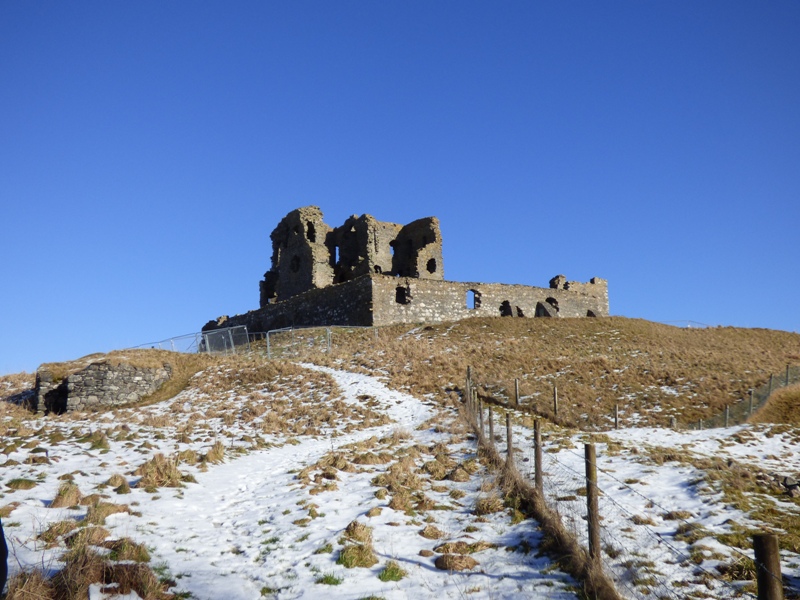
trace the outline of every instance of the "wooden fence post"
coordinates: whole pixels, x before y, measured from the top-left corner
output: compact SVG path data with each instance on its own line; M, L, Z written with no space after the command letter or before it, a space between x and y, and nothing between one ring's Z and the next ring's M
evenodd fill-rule
M615 430L620 428L619 427L619 407L618 403L615 403L614 412L614 424Z
M585 465L587 497L587 517L589 544L589 554L591 559L595 561L600 559L600 526L598 502L597 474L596 463L596 452L594 444L585 444Z
M751 416L753 412L753 406L754 398L753 400L754 390L750 388L749 395L749 408L748 415Z
M535 486L541 496L543 497L543 482L542 459L542 449L541 436L540 419L536 418L534 421L534 438L535 450L534 455L535 477Z
M772 394L773 388L773 382L774 376L772 375L770 375L768 393L768 397Z
M513 444L512 433L511 416L509 412L506 412L506 418L507 440L507 459L513 466Z
M483 403L479 398L477 402L478 406L479 417L480 433L481 437L483 437L485 431L484 418Z
M783 589L781 574L778 540L776 535L763 533L753 535L753 542L757 574L758 600L784 600Z
M554 416L558 418L558 394L557 385L554 385L553 392L553 404Z
M489 432L489 437L491 441L492 445L494 445L495 436L494 435L494 427L493 410L491 404L488 408Z
M515 405L518 407L520 404L519 382L519 380L515 378L514 383L515 381ZM787 386L788 384L788 366L787 368Z
M677 418L673 416L670 419L670 426L673 430L677 429Z
M471 380L471 366L467 366L467 370L464 395L465 403L468 409L472 399L471 394L472 383Z
M785 382L785 386L789 386L790 380L790 365L787 364L786 369Z
M725 405L725 424L725 428L729 427L729 417L730 409L729 405Z

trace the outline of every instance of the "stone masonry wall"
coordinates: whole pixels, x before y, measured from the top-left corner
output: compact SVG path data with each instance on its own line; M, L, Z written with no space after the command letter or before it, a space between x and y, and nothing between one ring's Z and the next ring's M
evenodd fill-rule
M505 316L520 317L549 316L567 317L608 316L608 297L606 281L596 278L595 283L583 284L580 290L542 288L519 285L421 280L414 278L402 278L374 277L373 282L373 324L380 325L395 323L436 322L455 320L473 317Z
M293 326L351 325L356 326L385 325L396 323L437 322L476 317L499 316L526 317L567 317L608 316L609 310L607 282L595 278L592 283L574 285L572 289L535 287L518 285L441 281L383 275L366 275L350 281L323 289L313 290L278 303L243 314L211 321L203 327L204 331L225 327L245 325L250 332L263 331Z
M293 297L285 301L267 305L259 309L230 317L225 316L209 322L203 327L203 331L243 325L247 327L249 332L261 332L292 326L298 327L336 325L365 326L372 325L372 284L369 276L363 276L350 281L320 289L311 290Z
M69 375L60 381L54 381L52 373L45 368L40 368L37 372L36 387L36 408L48 412L61 413L76 410L87 410L108 408L133 403L153 393L171 377L172 370L168 363L159 368L150 368L136 367L125 363L114 365L107 361L100 361L91 364L79 371Z

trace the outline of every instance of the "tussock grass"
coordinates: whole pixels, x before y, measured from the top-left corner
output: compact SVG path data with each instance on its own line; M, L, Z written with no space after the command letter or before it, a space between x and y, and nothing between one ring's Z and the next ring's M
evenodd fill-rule
M110 550L109 559L115 561L149 562L151 558L147 549L144 545L134 542L131 538L124 537L118 540L106 541L101 545Z
M437 557L434 563L437 569L448 571L460 571L471 570L480 564L470 556L458 554L445 554Z
M75 506L79 504L83 497L77 485L70 481L65 481L60 485L55 497L50 506L52 508L57 508Z
M136 469L134 474L140 476L140 480L136 482L135 487L145 488L172 487L181 487L187 476L180 472L177 466L177 460L168 458L161 453L156 453L152 459L146 462Z
M62 538L71 532L75 530L78 526L76 522L72 520L63 520L51 524L42 532L36 538L45 542L47 548L55 547Z
M7 487L13 490L29 490L35 487L38 483L35 481L25 478L14 478L9 481L6 484Z
M445 536L445 533L433 525L428 525L418 533L424 538L433 540L440 539Z
M32 571L22 571L17 573L9 579L6 600L48 600L53 597L54 591L52 583L47 579L42 571L37 569Z
M0 518L4 519L9 517L10 515L20 504L19 502L14 502L0 507Z
M389 561L378 576L381 581L386 582L394 581L394 582L402 580L407 574L396 561Z
M100 502L97 504L89 507L86 517L85 522L92 525L100 526L105 524L106 518L114 514L123 513L131 513L130 507L127 505L122 505L106 502Z
M476 502L474 513L478 516L496 513L502 511L504 507L504 503L501 497L494 494L489 495L484 495L479 497Z
M223 462L225 455L225 447L221 441L216 441L209 450L203 457L203 461L213 464L219 464Z
M336 563L348 568L368 568L373 566L379 562L371 546L366 546L360 545L347 545L341 550L337 559Z

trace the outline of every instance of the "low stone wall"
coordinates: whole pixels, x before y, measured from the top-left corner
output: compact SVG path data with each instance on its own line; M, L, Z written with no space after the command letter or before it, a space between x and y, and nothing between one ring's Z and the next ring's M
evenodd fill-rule
M47 368L41 367L37 372L35 394L35 408L40 411L60 413L76 410L94 410L119 406L136 402L158 390L171 377L172 369L169 363L157 368L138 367L125 363L115 364L101 360L65 377L61 380L55 381L52 374Z

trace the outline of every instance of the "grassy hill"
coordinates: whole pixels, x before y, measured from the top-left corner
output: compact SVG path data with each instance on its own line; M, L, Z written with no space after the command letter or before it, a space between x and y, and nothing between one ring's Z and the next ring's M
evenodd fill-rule
M778 374L789 364L800 364L800 334L772 330L725 327L702 329L684 329L637 319L614 317L601 319L514 319L488 318L416 327L401 325L372 330L334 330L331 355L323 357L309 350L312 333L295 333L294 353L317 362L386 375L394 386L422 396L461 389L468 365L472 367L475 379L487 395L513 399L515 377L519 379L522 402L544 416L552 413L552 386L558 385L559 413L565 422L583 427L608 426L616 402L628 424L665 426L673 415L683 424L718 414L726 405L746 398L749 390L766 382L771 374ZM273 339L273 348L280 348L280 340Z
M509 401L518 377L524 408L548 415L554 384L558 386L562 421L590 429L608 427L614 403L621 405L624 425L666 425L673 414L683 423L713 415L800 358L800 336L786 332L731 328L681 329L634 319L495 319L431 325L333 330L330 353L321 330L295 331L270 338L273 361L256 354L223 358L149 351L115 353L50 367L64 374L94 359L171 362L176 375L169 385L141 405L100 412L37 417L11 402L0 403L0 513L18 560L15 587L48 571L67 573L41 585L84 592L93 581L138 578L129 586L146 599L227 597L236 598L327 592L326 586L342 585L340 597L391 597L396 583L407 597L458 597L491 589L494 597L576 597L581 585L535 549L548 545L537 528L499 488L488 463L476 452L475 437L457 416L467 365L485 395ZM704 598L725 590L718 579L749 580L752 574L735 570L754 530L780 531L785 573L800 577L800 500L786 495L779 476L800 474L796 428L788 425L697 432L631 429L589 434L549 423L544 424L547 496L563 511L582 500L580 446L589 439L598 443L605 479L602 493L626 505L631 514L609 514L603 526L616 537L608 568L622 573L634 568L641 597L658 597L659 589L647 582L658 579L662 588L680 585ZM758 421L787 421L798 399L796 387L781 391L757 416ZM440 558L461 553L474 554L481 567L466 578L436 567ZM29 374L0 377L0 398L23 397L34 383ZM124 543L152 553L152 567L131 565L128 559L101 551ZM656 531L692 561L640 547ZM531 450L530 420L511 410L521 451ZM370 564L349 565L349 552L366 548ZM88 559L96 570L66 586L66 575L84 571ZM351 530L367 527L369 542L351 540ZM513 573L524 572L525 590L517 589ZM696 574L696 564L715 576L712 582ZM220 548L201 541L225 536ZM727 546L708 549L708 536ZM332 372L297 362L336 367ZM60 597L51 590L40 597Z

